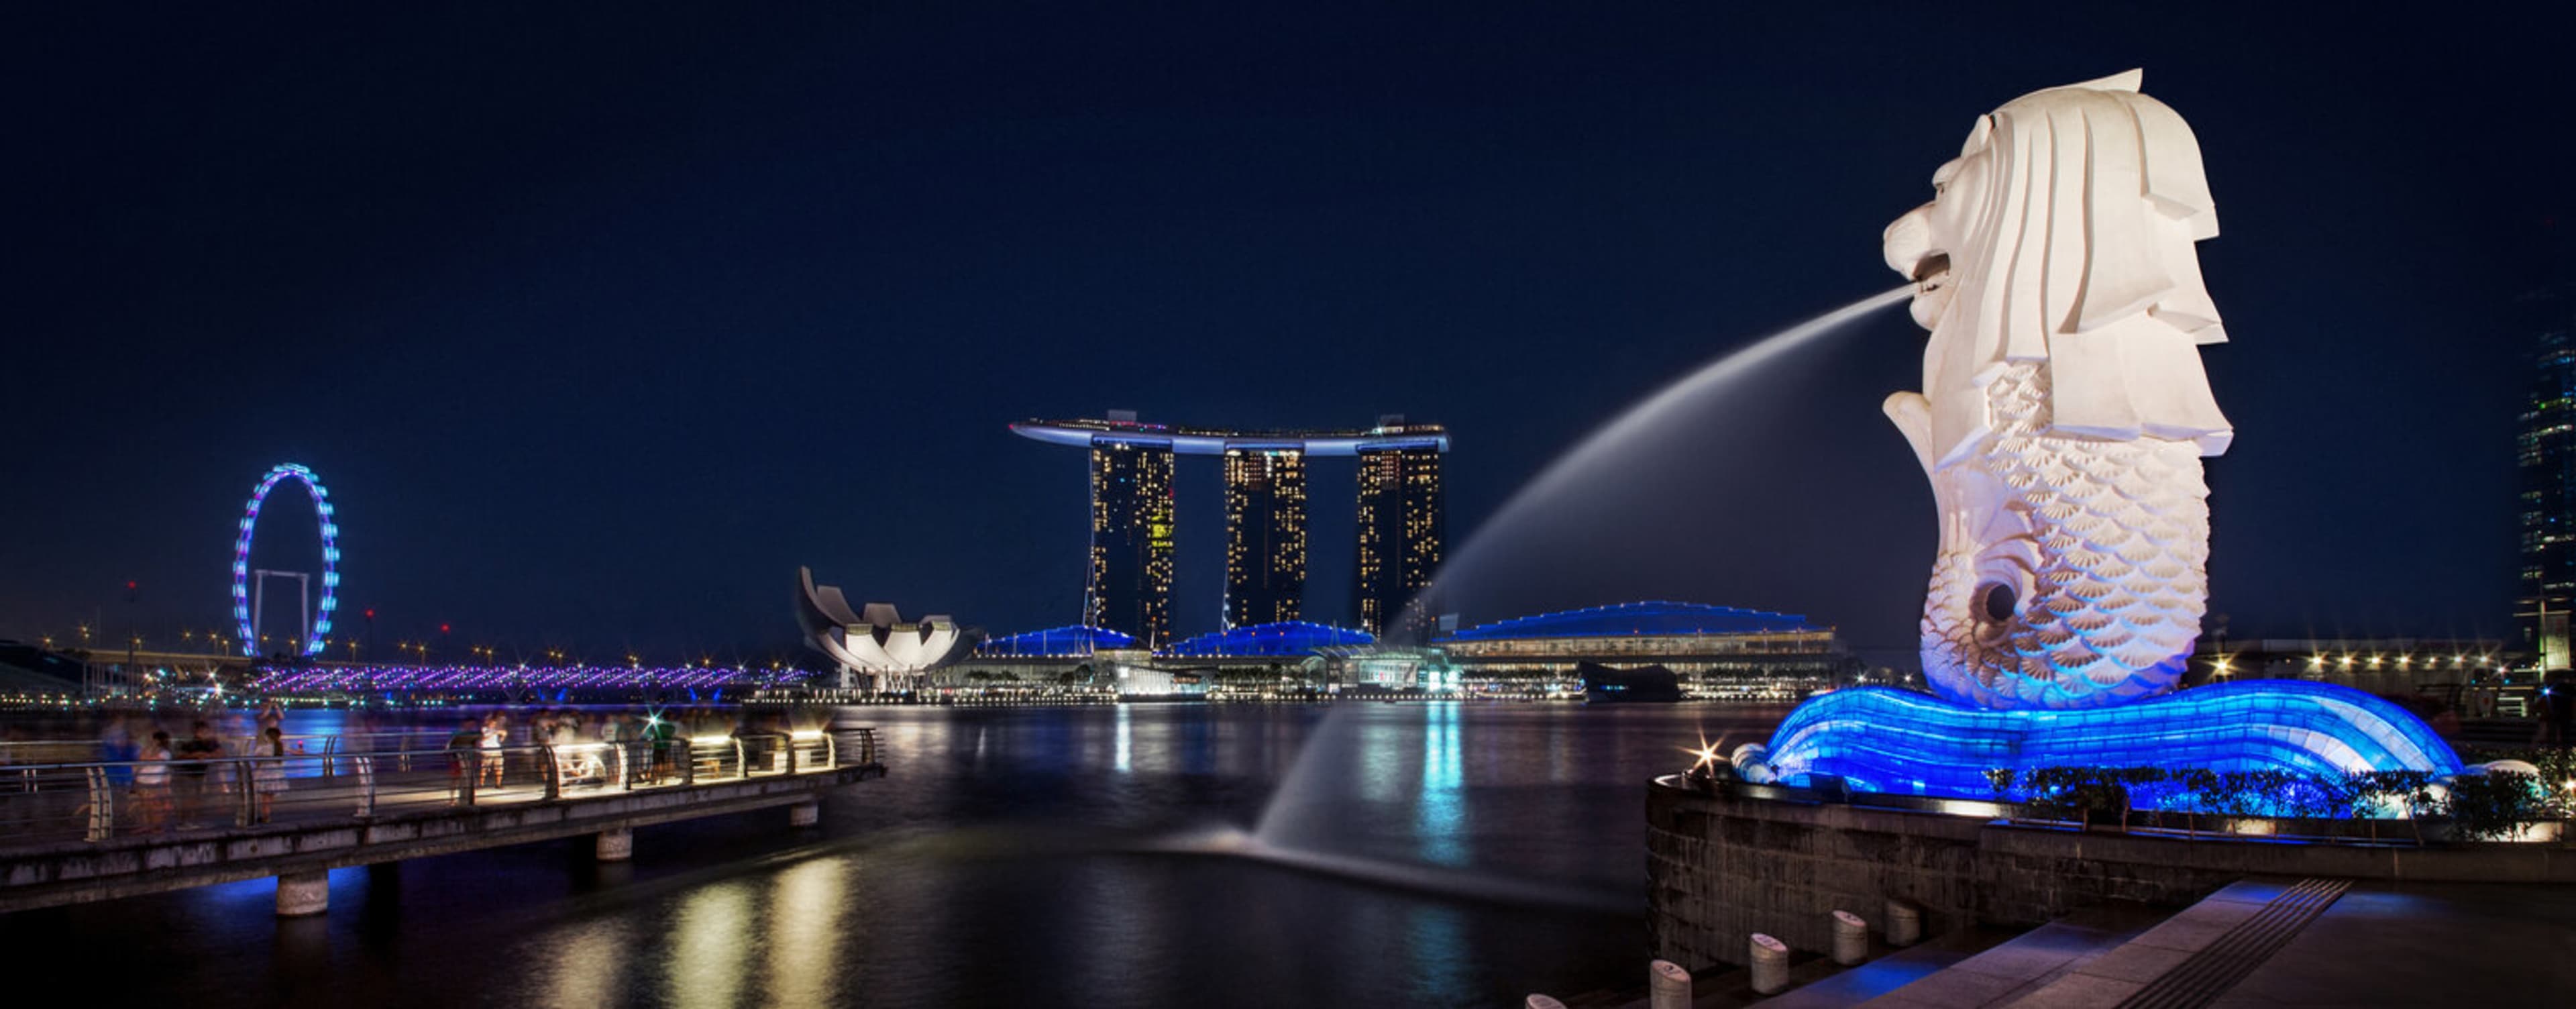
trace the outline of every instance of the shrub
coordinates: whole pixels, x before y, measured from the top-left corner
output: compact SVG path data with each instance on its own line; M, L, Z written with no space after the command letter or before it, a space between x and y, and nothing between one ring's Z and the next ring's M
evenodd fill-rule
M2546 818L2550 812L2538 778L2518 772L2491 772L2479 775L2464 775L2454 780L2449 790L2447 808L2459 837L2470 840L2495 840L2513 837L2522 825Z
M2320 818L2396 818L2449 817L2461 839L2487 840L2513 837L2522 825L2569 815L2567 795L2547 789L2545 780L2512 771L2460 776L2441 785L2431 773L2414 771L2368 772L2346 776L2310 775L2284 771L2224 771L2147 767L2046 767L2023 770L1993 769L1985 774L1998 800L2017 802L2035 816L2073 820L2089 812L2135 808L2220 815Z

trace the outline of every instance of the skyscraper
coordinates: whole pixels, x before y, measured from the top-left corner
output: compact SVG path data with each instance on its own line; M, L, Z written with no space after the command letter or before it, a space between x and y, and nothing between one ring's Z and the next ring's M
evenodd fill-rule
M2521 565L2518 616L2527 646L2533 651L2542 670L2571 667L2569 610L2576 605L2576 284L2563 283L2534 293L2521 300L2530 313L2527 323L2537 334L2533 383L2520 420L2518 451L2521 482L2519 504Z
M1141 422L1133 411L1112 410L1102 419L1027 420L1010 426L1015 434L1044 443L1084 447L1091 457L1092 544L1083 620L1090 626L1127 633L1151 648L1171 641L1170 600L1174 567L1174 456L1222 456L1227 527L1227 585L1222 610L1226 629L1301 619L1307 564L1307 465L1314 458L1354 457L1359 463L1358 604L1360 620L1373 632L1396 626L1397 612L1429 582L1443 555L1445 524L1440 461L1450 444L1444 426L1409 423L1391 414L1369 428L1266 430L1201 427Z
M1227 586L1223 609L1227 629L1301 619L1307 553L1306 462L1303 446L1294 442L1279 446L1228 446L1223 457L1227 540Z
M1446 443L1445 434L1431 442L1394 441L1359 448L1356 589L1359 622L1365 630L1382 635L1394 630L1421 631L1422 613L1406 613L1404 608L1429 582L1444 553L1445 509L1440 467ZM1400 418L1388 418L1376 430L1381 433L1409 432ZM1439 435L1439 427L1424 427L1426 434Z
M1158 646L1169 638L1171 589L1174 569L1173 452L1168 440L1102 438L1091 445L1092 533L1090 575L1086 594L1085 623L1130 634L1146 647Z

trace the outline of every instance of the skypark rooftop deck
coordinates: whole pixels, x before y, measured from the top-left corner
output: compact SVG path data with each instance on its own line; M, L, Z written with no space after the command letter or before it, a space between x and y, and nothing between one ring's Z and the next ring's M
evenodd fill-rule
M1054 444L1088 447L1096 441L1167 445L1174 453L1186 455L1221 455L1230 449L1298 449L1311 456L1354 456L1360 452L1385 449L1432 448L1444 453L1450 448L1446 428L1437 424L1393 424L1361 429L1237 429L1184 426L1106 419L1031 420L1010 424L1011 430L1022 437Z

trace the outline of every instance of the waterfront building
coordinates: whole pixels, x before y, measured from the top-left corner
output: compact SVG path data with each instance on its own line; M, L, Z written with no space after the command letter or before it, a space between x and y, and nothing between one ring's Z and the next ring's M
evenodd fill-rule
M2536 334L2534 369L2518 432L2520 566L2517 616L2526 648L2542 670L2576 667L2576 653L2571 653L2569 612L2576 607L2576 283L2561 283L2526 296L2521 302L2528 313L2527 324Z
M1791 700L1842 684L1859 666L1837 639L1834 628L1811 626L1799 615L1670 601L1645 601L1533 615L1463 629L1434 641L1470 682L1510 681L1575 682L1585 664L1628 669L1658 664L1676 673L1684 693L1693 698L1743 700Z
M2417 697L2437 706L2462 710L2472 716L2507 715L2519 717L2536 708L2537 676L2527 671L2517 675L2510 670L2528 667L2526 659L2498 640L2474 638L2261 638L2204 637L2193 653L2184 686L2193 687L2250 679L2294 679L2329 683L2387 697Z
M1116 630L1084 625L1071 625L990 638L978 643L970 656L951 667L940 681L943 686L970 685L978 680L1066 688L1089 688L1106 685L1118 664L1149 662L1151 654L1132 636Z
M1442 557L1445 533L1445 509L1441 468L1443 445L1395 441L1359 451L1356 586L1358 624L1373 633L1384 635L1395 629L1417 635L1428 628L1422 610L1407 607L1429 583ZM1408 430L1399 416L1381 421L1381 430Z
M1228 564L1225 625L1229 628L1301 619L1306 569L1306 466L1312 458L1355 457L1359 462L1359 624L1374 634L1391 625L1390 617L1427 584L1441 559L1445 524L1440 461L1450 445L1445 428L1388 415L1366 429L1265 430L1194 427L1139 422L1132 411L1112 411L1102 419L1032 420L1010 425L1013 433L1044 443L1085 447L1092 458L1092 553L1083 622L1135 635L1148 648L1170 640L1169 611L1174 530L1172 459L1175 455L1225 458Z
M1300 443L1230 446L1223 456L1225 493L1227 584L1223 610L1225 627L1232 628L1296 621L1301 617L1307 565L1307 490L1305 454Z
M1468 628L1423 645L1389 643L1364 630L1300 621L1237 627L1145 649L1126 635L1092 626L1059 628L989 639L953 673L1028 682L1082 683L1132 694L1131 684L1166 683L1141 671L1168 672L1221 696L1366 688L1539 697L1579 695L1586 668L1624 670L1660 667L1673 672L1687 697L1728 700L1790 700L1849 682L1858 667L1830 627L1813 626L1797 615L1657 600L1535 615Z
M1112 438L1092 442L1090 476L1092 506L1089 578L1086 589L1084 615L1086 624L1127 633L1148 647L1165 640L1169 630L1175 528L1173 509L1172 450L1169 442L1147 438Z
M842 689L911 690L923 674L949 660L962 634L953 619L944 615L927 616L917 621L905 621L892 603L872 602L854 611L839 586L816 586L809 568L800 567L795 609L809 646L830 656L838 668L837 686Z
M1370 644L1375 639L1367 632L1302 621L1292 621L1242 627L1202 635L1172 644L1159 654L1176 658L1304 658L1319 648Z
M1433 647L1375 643L1322 646L1314 650L1301 666L1301 675L1306 681L1344 690L1367 689L1437 693L1455 692L1465 686L1461 671L1443 650Z
M1089 658L1099 651L1135 648L1136 640L1133 636L1109 629L1082 625L1072 625L991 638L979 643L973 651L977 657L987 659L1063 660Z

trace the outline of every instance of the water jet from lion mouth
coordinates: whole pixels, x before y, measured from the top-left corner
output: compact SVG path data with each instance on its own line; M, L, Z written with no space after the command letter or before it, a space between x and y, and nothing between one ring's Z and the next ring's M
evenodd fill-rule
M1501 559L1497 553L1565 523L1568 516L1582 513L1572 506L1596 496L1600 487L1619 485L1612 471L1631 446L1668 439L1678 433L1674 421L1687 418L1737 393L1750 377L1868 316L1919 295L1918 286L1910 282L1823 313L1721 355L1638 401L1582 438L1519 488L1443 562L1431 581L1405 608L1414 619L1391 622L1390 627L1412 630L1428 626L1426 615L1456 610L1457 597L1445 593L1453 586L1479 583L1477 566Z

